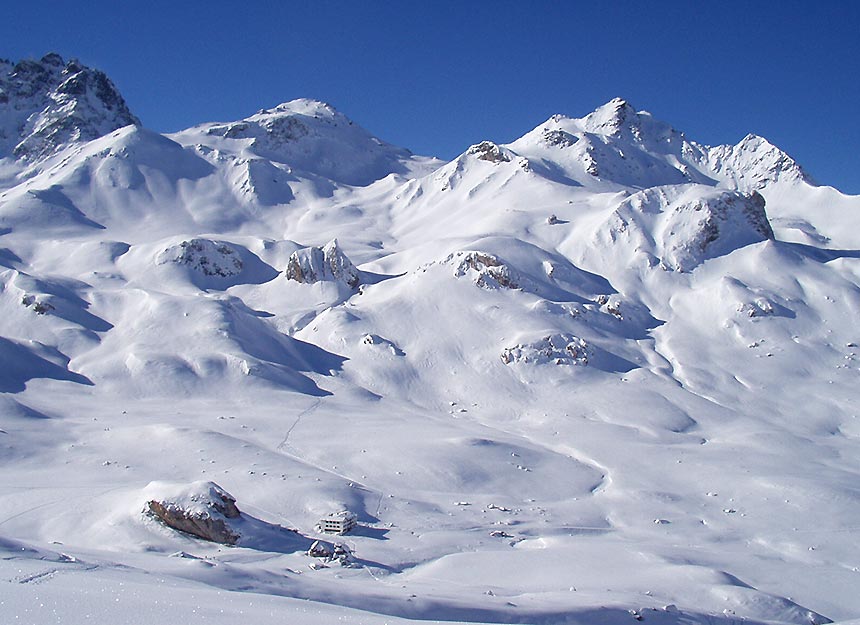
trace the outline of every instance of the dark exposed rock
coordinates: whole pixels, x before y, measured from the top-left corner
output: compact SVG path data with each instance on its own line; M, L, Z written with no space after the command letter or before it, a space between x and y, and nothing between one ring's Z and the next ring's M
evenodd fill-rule
M567 147L571 146L578 141L577 137L565 131L557 129L552 130L548 129L544 129L542 137L542 142L545 144L550 146Z
M501 147L494 143L489 141L484 141L480 143L472 146L467 151L468 154L474 155L479 159L495 163L508 162L512 159L503 151Z
M451 264L458 262L454 273L455 277L462 277L468 274L475 274L475 284L481 288L490 289L502 288L519 289L520 285L514 271L500 259L494 255L478 251L466 251L453 254L444 261Z
M49 156L62 147L71 143L89 141L128 125L140 125L139 121L130 111L115 86L103 72L86 67L74 59L66 62L57 54L51 52L38 61L24 59L13 66L0 62L0 114L6 124L0 130L0 157L12 154L19 159L34 161Z

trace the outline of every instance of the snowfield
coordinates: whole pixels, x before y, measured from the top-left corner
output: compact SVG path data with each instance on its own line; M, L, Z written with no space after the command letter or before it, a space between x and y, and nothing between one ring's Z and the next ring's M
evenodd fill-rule
M813 624L860 619L860 328L860 198L817 185L792 158L753 134L734 146L705 147L619 98L578 119L557 114L509 145L479 142L448 164L388 145L324 103L301 99L264 110L243 120L203 124L167 137L143 129L104 74L53 55L0 68L0 237L0 621L11 623L382 623ZM225 539L216 543L167 526L156 511L185 515L186 527L207 525ZM320 533L319 519L342 511L355 513L358 525L343 536Z

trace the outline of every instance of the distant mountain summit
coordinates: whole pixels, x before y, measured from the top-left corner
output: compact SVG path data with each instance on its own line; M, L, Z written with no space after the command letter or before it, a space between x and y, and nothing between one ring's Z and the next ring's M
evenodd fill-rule
M684 133L657 119L645 111L637 111L627 100L615 98L582 118L572 118L557 114L508 146L512 151L538 163L548 163L550 169L586 186L605 183L642 188L667 184L700 183L747 191L759 190L771 183L801 181L815 185L811 177L787 154L761 137L749 135L735 145L707 146L688 139Z
M338 183L356 186L365 186L392 173L410 175L430 161L432 167L435 160L415 156L408 150L388 144L356 124L329 104L311 99L295 99L234 122L202 124L176 134L174 138L184 145L192 144L210 147L222 154L231 154L253 159L262 158L272 162L287 165L298 175L316 175Z
M66 62L59 54L51 53L38 60L23 60L14 64L6 60L0 60L0 158L9 156L32 161L48 156L67 144L93 140L114 130L129 125L140 125L140 121L131 112L116 87L103 72L85 66L75 59Z

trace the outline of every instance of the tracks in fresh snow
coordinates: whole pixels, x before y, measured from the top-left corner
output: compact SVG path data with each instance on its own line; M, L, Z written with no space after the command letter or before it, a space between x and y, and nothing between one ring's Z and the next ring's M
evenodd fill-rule
M322 403L322 399L316 399L312 405L298 414L295 420L286 433L283 439L276 448L277 452L291 457L317 469L318 470L340 478L348 482L359 486L371 492L378 492L379 496L376 508L375 517L378 518L379 513L384 497L383 493L367 487L359 481L349 476L308 460L298 454L288 450L290 437L295 428L301 423L302 419L318 409Z
M299 424L304 416L305 416L316 410L322 404L322 399L317 399L310 407L298 414L295 420L286 433L283 440L281 442L275 449L280 452L288 445L289 438L293 431Z

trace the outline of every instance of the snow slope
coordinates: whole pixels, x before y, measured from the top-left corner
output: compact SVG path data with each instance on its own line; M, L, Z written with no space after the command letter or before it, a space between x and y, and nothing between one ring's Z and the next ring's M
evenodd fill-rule
M98 97L102 74L49 55L40 61L3 65L0 218L0 615L21 622L283 621L533 623L819 623L857 618L860 425L857 420L860 284L859 198L814 183L796 162L763 139L751 135L735 146L705 147L619 98L578 119L557 115L508 145L481 141L447 164L388 145L320 101L294 100L235 122L203 124L167 137L142 128L116 97ZM237 499L241 538L234 547L210 543L168 528L147 511L154 492L186 493L212 481ZM319 534L319 518L345 510L356 513L359 527L341 538ZM306 554L315 539L343 544L350 554L329 561ZM96 87L78 90L56 86L62 75ZM47 119L63 132L34 132Z

